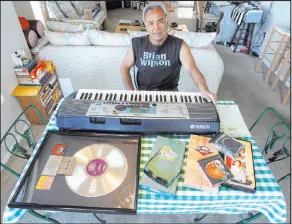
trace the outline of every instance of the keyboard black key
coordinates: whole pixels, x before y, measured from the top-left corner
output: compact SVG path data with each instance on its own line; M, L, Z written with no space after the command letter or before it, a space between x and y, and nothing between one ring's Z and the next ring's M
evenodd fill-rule
M171 94L170 97L170 101L173 102L173 98Z
M90 101L93 94L91 93L90 92L88 100L89 99Z
M198 103L197 97L195 96L194 95L195 102Z
M188 102L187 96L184 96L185 102Z
M84 99L86 100L88 96L88 93L86 93Z
M112 100L113 94L111 93L109 97L109 100Z
M80 99L83 99L84 95L84 93L82 93Z
M123 94L121 94L120 97L120 101L122 101Z
M124 96L125 101L127 101L127 94L125 94L125 98Z
M109 94L107 92L105 99L106 100L108 100Z
M202 103L203 102L201 96L197 97L199 98L199 102Z
M102 99L103 94L101 93L99 97L99 100L103 100Z
M160 95L160 102L164 101L162 99L162 95Z
M181 102L184 102L183 96L180 97Z
M166 96L165 94L164 96L164 102L166 102L167 101Z
M175 94L174 99L175 97L175 102L179 102L177 100L177 96Z
M116 100L117 96L116 92L114 95L114 100Z
M131 98L130 101L133 101L133 94L131 94Z
M138 101L138 95L136 93L135 97L135 101Z
M156 100L158 103L158 95L156 95Z
M150 95L150 101L152 101L152 95Z
M98 97L98 93L96 93L95 95L95 99L96 101Z
M146 93L145 97L145 101L149 100L148 99L148 95Z
M192 96L188 96L189 102L192 102L191 97Z
M139 101L143 100L142 99L142 97L140 93L139 95Z

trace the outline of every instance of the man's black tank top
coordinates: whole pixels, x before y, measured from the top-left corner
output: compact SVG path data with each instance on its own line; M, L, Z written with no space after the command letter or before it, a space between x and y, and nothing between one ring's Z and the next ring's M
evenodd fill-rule
M139 90L162 90L173 89L178 86L179 77L182 64L179 58L180 51L183 41L182 39L169 35L161 46L152 45L148 38L148 34L147 36L137 37L132 39L132 49L133 47L135 65L136 65L138 69L137 76L137 82Z

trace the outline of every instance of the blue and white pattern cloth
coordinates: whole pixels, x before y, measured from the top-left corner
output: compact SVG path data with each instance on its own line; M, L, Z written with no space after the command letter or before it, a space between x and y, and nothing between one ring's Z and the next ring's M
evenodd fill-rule
M177 194L174 198L164 196L144 190L140 189L138 193L137 214L194 214L198 213L213 214L237 214L257 211L263 213L271 223L285 223L287 214L285 200L280 188L264 159L254 140L249 133L245 136L236 136L252 142L257 189L255 194L235 190L225 187L220 187L219 193L213 193L196 190L182 186L182 181L178 183ZM56 112L63 101L60 101L58 108L54 113L42 136L23 171L13 190L11 195L14 194L20 182L32 161L48 130L59 130L56 126ZM140 171L140 178L142 173L142 169L149 156L156 137L152 135L145 135L142 139ZM6 207L3 217L3 221L7 223L14 223L19 221L27 211L24 209L16 209ZM186 142L188 145L189 136L186 135L182 136L176 136L176 138ZM219 101L218 104L234 104L234 101Z

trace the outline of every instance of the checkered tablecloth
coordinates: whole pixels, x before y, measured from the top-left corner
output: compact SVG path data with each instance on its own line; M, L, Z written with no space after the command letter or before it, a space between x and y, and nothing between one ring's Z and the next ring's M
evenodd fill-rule
M235 190L225 187L220 187L219 193L213 193L196 190L182 186L183 178L180 179L177 190L177 196L173 197L167 197L141 189L139 188L137 214L193 214L197 213L210 214L237 214L258 211L265 215L271 223L285 223L287 214L285 200L280 188L265 161L250 133L247 133L246 136L237 136L252 142L256 178L257 190L255 194ZM145 135L142 139L140 170L140 176L141 178L143 168L147 161L157 136L149 135ZM15 193L16 189L24 176L48 130L58 130L55 117L57 108L37 145L14 188L11 195ZM3 217L3 221L9 223L14 223L19 221L27 211L24 209L16 209L6 207ZM189 140L189 135L167 136L184 141L188 144ZM219 101L218 104L234 104L234 101ZM61 105L62 100L59 105Z

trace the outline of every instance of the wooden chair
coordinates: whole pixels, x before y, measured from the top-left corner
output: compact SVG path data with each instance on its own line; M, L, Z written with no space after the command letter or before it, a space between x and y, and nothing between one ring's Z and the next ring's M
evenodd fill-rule
M203 27L204 23L211 22L216 24L216 32L219 33L220 26L220 22L221 18L220 17L210 13L204 12L204 1L196 1L195 6L196 4L196 9L197 27L197 32L198 30L201 32L203 31Z

